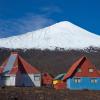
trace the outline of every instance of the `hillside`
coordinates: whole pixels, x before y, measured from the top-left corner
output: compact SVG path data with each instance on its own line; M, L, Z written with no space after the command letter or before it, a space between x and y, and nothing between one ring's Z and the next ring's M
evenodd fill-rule
M3 60L9 56L11 51L15 51L19 52L19 54L31 64L34 66L35 66L39 69L40 69L41 72L45 72L46 71L50 73L54 76L55 76L60 73L65 72L67 71L69 67L73 64L73 62L80 58L82 55L86 55L93 63L95 66L96 64L96 68L100 69L100 49L98 48L89 48L91 49L83 50L66 50L68 51L62 50L63 51L57 50L54 51L46 50L41 51L43 50L29 49L25 50L17 49L18 50L11 49L13 50L9 49L0 49L0 65L3 61Z

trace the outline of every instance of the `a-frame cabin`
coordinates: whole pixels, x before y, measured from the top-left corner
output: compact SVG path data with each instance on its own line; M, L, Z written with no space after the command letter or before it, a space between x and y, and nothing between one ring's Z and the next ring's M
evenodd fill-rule
M41 85L41 74L36 68L32 66L21 57L18 53L14 52L12 52L10 56L6 59L0 67L0 86L31 86L40 87Z
M68 89L75 90L80 90L84 89L93 90L100 90L100 74L99 72L89 59L86 57L84 56L82 57L73 64L64 77L63 80L66 81L66 85Z

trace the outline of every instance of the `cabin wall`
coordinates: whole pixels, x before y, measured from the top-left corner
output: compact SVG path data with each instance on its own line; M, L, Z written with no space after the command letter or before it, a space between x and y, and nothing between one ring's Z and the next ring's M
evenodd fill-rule
M0 79L0 86L15 86L15 76L11 75L13 76L1 76Z
M40 87L41 85L41 74L20 74L20 73L16 75L16 86L27 86ZM34 77L37 75L39 78L37 81Z
M0 86L24 86L22 87L26 86L39 87L41 87L41 74L24 74L18 73L15 77L14 75L8 76L0 76Z
M81 90L85 89L92 90L100 90L100 78L94 78L98 81L95 83L91 83L91 78L89 77L83 77L80 79L80 83L75 83L74 78L71 78L67 79L66 84L68 89L75 90Z
M17 73L16 78L16 86L23 86L21 87L28 86L34 86L33 82L32 81L28 75L29 74L20 74L18 75Z
M23 82L22 78L22 74L18 72L16 75L16 80L15 78L16 82L15 80L15 86L22 86L22 82Z
M41 87L41 74L29 74L29 76L32 81L36 87Z

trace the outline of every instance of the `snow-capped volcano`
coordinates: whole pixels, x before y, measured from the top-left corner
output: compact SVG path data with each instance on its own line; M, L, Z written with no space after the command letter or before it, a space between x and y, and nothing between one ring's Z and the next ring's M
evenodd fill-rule
M19 48L23 49L25 48L30 49L28 48L45 49L52 49L52 50L56 48L56 47L60 48L69 49L82 49L90 47L90 46L95 47L100 47L100 36L97 35L93 33L86 31L86 30L79 27L67 21L62 21L64 22L60 22L48 27L35 31L26 33L21 35L9 37L7 38L0 39L0 47L11 48L15 48L13 49Z

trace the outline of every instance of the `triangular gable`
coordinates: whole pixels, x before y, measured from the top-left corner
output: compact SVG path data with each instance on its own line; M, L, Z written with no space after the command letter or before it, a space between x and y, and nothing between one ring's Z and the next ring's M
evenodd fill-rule
M63 80L64 80L72 76L81 77L100 77L100 75L93 64L91 62L88 58L87 60L87 57L84 56L82 57L74 63L68 71L66 75L64 76ZM88 70L91 68L95 69L94 70L91 74ZM79 68L83 71L81 72L77 72L78 68Z
M80 62L85 58L83 57L81 58L74 63L70 68L64 77L63 80L65 80L65 79L70 77L78 66Z

